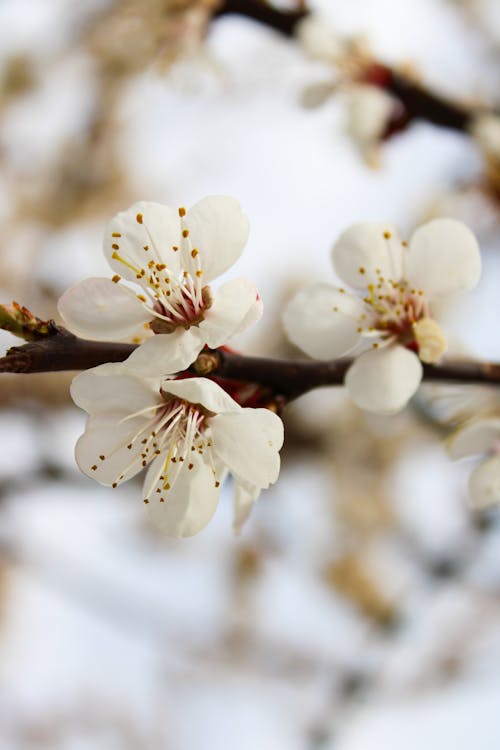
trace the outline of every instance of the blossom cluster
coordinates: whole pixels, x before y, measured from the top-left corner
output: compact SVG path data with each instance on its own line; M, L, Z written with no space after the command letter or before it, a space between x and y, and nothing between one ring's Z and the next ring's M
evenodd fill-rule
M71 389L73 400L89 414L86 429L76 445L76 459L83 473L113 488L146 469L142 498L156 524L168 534L183 537L198 533L208 522L216 510L221 485L229 472L235 483L235 526L238 530L261 491L277 480L280 466L279 451L283 442L283 423L269 404L244 405L230 382L194 375L192 366L204 348L218 349L261 317L263 305L253 284L245 278L229 280L214 290L211 283L234 264L246 245L250 226L237 201L228 197L211 195L188 210L143 201L114 217L105 231L104 252L114 275L109 278L89 278L68 289L59 300L59 312L70 332L94 340L133 341L139 344L125 362L104 364L76 376ZM437 363L448 349L445 334L433 315L435 304L473 287L479 279L481 264L478 244L469 229L453 219L437 219L417 229L408 242L389 224L359 224L346 229L332 249L336 275L354 291L320 282L302 290L288 304L282 320L290 340L314 359L331 359L347 355L352 358L344 383L357 407L385 415L401 410L417 390L423 375L423 364ZM467 433L455 443L455 456L470 452ZM482 483L491 461L478 473L474 484ZM497 442L498 419L491 429Z
M253 284L244 278L227 281L214 293L209 283L228 269L241 255L249 234L248 220L234 199L222 196L206 197L188 211L143 201L116 216L105 231L104 252L114 274L112 278L89 278L66 290L59 302L59 312L69 330L79 336L97 340L131 340L141 344L124 363L100 365L77 376L72 385L72 399L89 414L86 429L76 446L76 459L83 472L105 485L116 487L148 466L143 489L144 502L156 524L171 536L191 536L207 525L217 506L220 487L229 471L235 479L235 526L239 528L261 490L276 481L279 471L279 453L283 440L283 426L279 416L265 408L243 408L220 385L209 379L184 374L204 347L216 348L260 318L263 307Z

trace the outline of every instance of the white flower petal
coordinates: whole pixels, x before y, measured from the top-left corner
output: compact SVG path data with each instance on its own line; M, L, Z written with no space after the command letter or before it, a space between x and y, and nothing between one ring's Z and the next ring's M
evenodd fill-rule
M471 129L471 133L476 140L479 146L486 156L494 160L500 160L500 116L489 113L478 115L474 120Z
M125 211L118 213L106 227L103 247L105 255L112 269L118 274L129 280L137 282L137 272L151 260L163 263L174 273L179 273L180 268L179 252L172 249L181 245L181 225L178 209L152 202L140 201Z
M493 505L500 503L500 456L494 456L480 464L472 473L470 477L469 484L470 501L471 507L478 510L487 508Z
M255 286L248 279L240 278L224 283L218 290L212 305L207 311L205 320L200 323L199 330L204 342L211 348L215 348L224 344L234 335L242 331L262 316L262 303L258 298Z
M148 424L148 420L140 417L120 423L116 418L101 417L93 419L77 442L75 449L75 458L80 469L88 476L105 485L110 486L114 483L118 484L129 479L142 470L142 446L139 440L132 441L137 432ZM131 449L127 449L127 445L132 445Z
M128 358L126 362L130 369L140 374L148 376L173 374L187 369L196 359L204 344L199 328L193 326L188 330L181 328L169 334L157 334L140 345Z
M360 324L360 317L365 311L363 303L353 296L340 292L329 284L318 283L300 291L286 307L283 317L284 327L289 339L310 356L320 359L331 359L344 355L356 346L360 339L358 328Z
M186 401L196 404L200 404L209 411L215 414L237 411L241 411L241 407L218 385L214 382L206 378L188 378L180 379L166 380L162 382L162 391L173 395Z
M184 465L172 487L166 490L161 479L149 494L148 511L155 525L166 534L173 537L190 537L202 530L208 523L214 514L218 503L220 489L215 486L214 478L211 467L205 463L202 456L194 451L190 462L194 465L191 471ZM164 460L164 456L159 456L148 470L148 475L156 477ZM144 485L148 485L148 476ZM157 494L156 489L161 490Z
M213 451L239 481L261 488L267 487L277 479L280 466L279 450L283 442L283 423L277 415L266 409L245 408L236 413L217 415L209 421L213 437Z
M366 84L357 84L348 89L348 118L347 129L349 134L359 146L363 150L379 143L385 133L395 106L395 101L383 88Z
M108 363L83 372L75 377L71 386L71 395L75 404L91 414L106 412L116 412L125 410L130 414L162 401L159 392L159 381L148 380L137 376L123 363Z
M376 284L380 275L387 280L399 281L403 272L403 248L399 234L396 228L390 224L372 223L361 223L352 226L343 232L333 248L332 255L334 267L337 274L344 282L355 288L366 288L367 284L372 283Z
M133 292L122 285L105 278L89 278L65 290L58 303L58 310L67 328L77 336L95 340L120 340L133 337L137 333L137 329L150 321L152 317L137 298Z
M249 516L254 504L261 492L260 487L251 486L237 481L235 489L233 527L235 533L240 534L242 526Z
M344 49L341 37L332 28L327 18L323 18L318 14L310 12L295 27L295 37L305 53L309 55L311 58L329 63L336 63L343 54Z
M500 444L500 418L484 418L476 420L470 422L456 432L450 439L448 444L448 448L450 455L453 459L459 459L466 456L483 454L492 451L496 444Z
M249 233L249 223L238 202L234 198L223 196L210 196L201 200L188 211L186 218L186 225L189 230L192 246L199 251L204 283L208 282L221 274L235 263L240 256L247 242Z
M390 346L384 349L366 352L356 359L347 372L345 380L345 384L353 400L360 408L377 413L384 414L394 413L402 409L416 391L422 379L423 368L417 356L406 348L399 346Z
M481 271L481 260L479 246L472 232L463 224L457 220L445 218L434 220L418 228L412 236L406 260L406 275L412 286L423 291L428 299L441 296L452 295L473 288L478 282Z

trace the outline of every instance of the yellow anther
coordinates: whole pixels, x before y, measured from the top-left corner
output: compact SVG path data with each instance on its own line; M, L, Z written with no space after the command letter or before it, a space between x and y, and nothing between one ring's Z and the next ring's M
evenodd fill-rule
M187 238L189 235L189 231L188 229L184 229L182 232L182 236L185 238Z
M384 238L386 239L390 239L392 235L391 232L387 231L386 230L383 234Z
M184 207L180 207L178 210L179 215L181 218L185 216L186 214L186 209Z
M112 235L112 237L114 237L118 238L122 236L121 233L117 232L113 232Z
M120 281L121 277L117 274L115 274L112 278L112 282L117 283Z
M139 213L136 215L136 219L137 223L142 224L143 222L143 214L141 213Z
M191 252L191 257L194 258L198 255L198 250L195 248L193 248Z

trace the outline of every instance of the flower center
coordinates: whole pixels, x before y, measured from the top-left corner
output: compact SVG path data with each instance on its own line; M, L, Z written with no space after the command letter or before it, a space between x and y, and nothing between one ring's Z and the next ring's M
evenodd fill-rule
M137 223L143 225L148 241L142 248L144 255L144 263L138 262L137 257L131 258L120 248L120 233L113 233L112 257L134 273L137 282L142 288L143 293L136 294L137 298L151 315L150 328L156 333L171 333L181 326L187 330L192 326L197 326L204 320L205 314L212 304L210 287L202 283L203 271L201 267L199 250L192 246L189 231L185 225L185 209L179 208L180 229L180 246L174 245L170 248L172 253L179 256L183 270L174 270L168 267L153 241L142 214L137 214L136 219ZM112 279L116 284L121 278L117 273Z
M363 299L368 309L368 316L361 316L360 333L375 333L384 339L396 339L402 344L412 347L415 343L413 327L416 322L425 317L429 317L428 306L421 290L411 289L405 280L395 282L378 275L378 284L367 284L367 294ZM370 320L367 328L365 324L366 319Z
M153 412L153 416L145 422L135 434L129 435L128 442L117 446L113 452L106 456L100 455L91 469L97 471L100 464L111 459L116 451L125 448L131 453L129 463L122 468L112 484L113 489L122 481L129 470L138 471L139 465L143 468L162 455L163 460L159 462L157 474L148 483L152 488L151 492L161 502L165 502L165 495L173 486L181 470L191 471L194 467L193 459L195 455L204 455L206 462L211 466L214 477L215 486L219 488L212 451L212 440L210 435L209 418L215 415L200 404L194 404L159 390L164 401L124 417L121 423ZM144 502L150 502L148 496Z
M148 326L157 334L171 333L181 326L187 331L191 326L198 326L204 319L206 310L212 306L212 298L209 286L204 286L201 290L201 301L194 297L185 285L180 285L175 295L171 297L168 309L158 298L153 307L154 318Z
M446 339L439 325L430 317L429 306L425 299L423 291L411 288L407 280L396 281L384 278L377 268L377 283L368 283L366 295L363 299L366 311L359 318L358 334L366 338L375 339L372 344L374 349L396 342L416 352L422 361L429 363L436 363L447 349ZM358 272L363 275L366 270L361 267Z

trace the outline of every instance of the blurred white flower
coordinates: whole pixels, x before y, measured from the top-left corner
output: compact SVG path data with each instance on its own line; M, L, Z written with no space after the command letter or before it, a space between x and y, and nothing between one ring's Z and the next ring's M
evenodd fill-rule
M231 267L241 254L248 238L249 224L237 201L226 196L210 196L201 200L188 211L150 202L136 203L129 209L116 215L105 230L104 253L115 275L112 279L91 278L74 285L63 294L58 305L59 312L69 330L81 337L100 340L142 339L145 332L159 334L149 338L135 354L134 363L135 368L146 367L154 360L158 371L175 372L183 368L177 363L187 355L190 365L205 344L215 349L259 319L262 313L262 304L252 283L243 277L222 284L214 298L208 283Z
M471 132L481 150L487 158L495 161L500 162L500 116L489 113L484 113L475 118L471 127Z
M500 417L489 417L471 421L460 429L451 437L448 445L449 453L454 460L470 456L481 456L484 458L473 471L469 480L469 490L471 506L476 509L484 509L500 502Z
M313 59L335 65L344 53L344 43L342 39L334 30L328 20L320 15L314 13L310 13L297 24L295 32L296 38L304 53Z
M363 409L379 413L393 413L403 408L417 389L422 377L421 360L430 363L438 361L446 349L446 340L440 327L431 317L430 303L474 287L480 277L481 263L479 248L474 236L466 226L452 219L437 219L422 226L415 231L409 243L402 241L396 229L389 225L366 223L355 225L345 231L333 248L333 263L337 275L350 286L362 292L362 297L324 283L318 283L303 290L289 303L284 315L284 327L291 341L312 357L320 359L331 359L348 354L357 356L346 375L345 383L354 402Z
M367 84L356 84L348 89L347 110L347 131L364 158L371 165L376 165L378 161L379 149L382 140L387 131L396 106L394 98L383 89L379 87Z
M283 424L277 415L266 409L242 408L219 385L205 378L171 379L159 376L153 367L147 377L130 369L126 363L101 365L76 376L71 388L72 400L89 414L85 431L76 444L76 459L81 471L104 485L116 487L148 466L143 489L144 500L155 524L170 536L181 537L191 536L204 528L214 514L218 502L220 485L230 471L236 481L235 528L239 530L259 492L277 480L280 464L279 453L283 440Z

